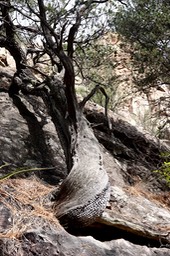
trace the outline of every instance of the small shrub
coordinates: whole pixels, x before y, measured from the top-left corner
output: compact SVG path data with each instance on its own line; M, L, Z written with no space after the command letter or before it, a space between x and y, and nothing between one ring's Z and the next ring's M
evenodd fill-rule
M170 153L168 152L164 153L163 153L160 155L164 158L166 158L166 161L164 161L160 169L154 171L154 172L159 173L161 177L165 179L169 187L170 187L170 163L169 159L170 157Z

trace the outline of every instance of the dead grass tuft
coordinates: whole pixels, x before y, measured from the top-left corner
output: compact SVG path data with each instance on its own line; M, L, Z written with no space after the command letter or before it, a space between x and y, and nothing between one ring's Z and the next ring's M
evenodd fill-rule
M141 183L143 182L138 182L133 186L131 186L125 189L132 195L137 196L142 196L148 199L149 200L153 201L158 204L160 204L164 207L170 208L170 192L160 192L154 193L147 190L145 184Z
M1 187L0 188L0 202L4 204L10 211L12 215L10 228L9 227L0 233L0 238L17 238L21 236L21 235L29 230L38 228L44 226L47 221L54 226L61 227L58 221L53 213L52 206L49 196L56 188L52 186L43 184L37 177L32 177L28 179L8 179L0 182Z

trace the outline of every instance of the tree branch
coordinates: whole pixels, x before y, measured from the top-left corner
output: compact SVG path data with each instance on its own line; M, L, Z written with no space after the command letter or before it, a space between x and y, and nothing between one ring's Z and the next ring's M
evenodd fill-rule
M125 5L127 7L129 6L122 0L116 0L119 2L123 5Z
M31 11L40 19L43 32L44 32L44 37L45 35L46 40L50 47L54 47L53 46L55 42L57 44L58 47L58 35L55 32L53 28L48 24L46 17L46 11L45 6L43 0L38 0L38 3L40 14L36 13L32 7L31 9L31 7L28 3L27 1L27 4L28 6ZM52 41L52 36L54 37L55 41L54 43L53 39Z
M43 0L38 0L38 2L40 13L40 18L41 24L45 37L47 43L49 47L59 58L65 69L64 82L66 86L65 90L68 106L68 112L71 119L75 121L73 122L76 123L77 117L77 113L78 105L75 90L75 76L73 64L71 58L65 54L62 48L58 43L58 36L56 35L54 31L49 25L46 18L45 8ZM57 36L53 37L55 38L56 42L53 41L52 36L54 36L54 34ZM53 33L50 32L52 31Z
M13 23L9 14L10 10L10 3L11 2L7 1L6 5L0 3L1 10L2 12L2 16L4 20L4 25L6 36L6 41L2 40L4 38L1 38L1 44L4 47L9 51L14 58L16 63L16 66L18 71L22 69L22 63L25 63L26 65L26 56L24 52L16 40L15 27Z
M80 25L81 21L81 17L79 13L77 13L76 23L71 27L69 33L68 38L68 42L67 49L68 55L72 60L73 56L74 49L73 47L75 36L76 32L77 33L79 25Z
M40 31L37 29L33 27L29 26L24 26L17 24L19 25L15 25L16 28L21 30L25 30L32 33L40 34Z
M109 129L111 129L111 126L110 121L108 115L108 108L109 98L106 92L103 87L101 87L98 83L91 91L79 104L81 110L83 109L88 100L90 100L99 89L101 92L105 97L105 114L108 124Z
M87 102L88 101L90 100L99 89L100 85L97 84L91 91L79 104L81 109L83 109L85 105Z

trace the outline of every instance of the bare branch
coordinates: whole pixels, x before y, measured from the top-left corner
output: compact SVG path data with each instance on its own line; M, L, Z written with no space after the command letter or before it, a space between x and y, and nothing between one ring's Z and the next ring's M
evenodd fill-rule
M73 56L74 49L73 47L75 36L76 32L77 34L78 28L79 26L81 21L81 17L79 13L77 13L76 23L72 26L69 32L68 40L68 44L67 49L68 55L72 60Z
M109 1L107 0L94 0L90 3L94 4L92 3L105 3Z
M122 0L116 0L119 2L123 5L125 5L127 7L129 6Z
M68 23L68 21L66 21L63 26L61 30L60 39L60 43L59 41L60 50L62 47L63 39L63 35L65 31L66 26Z
M21 14L23 15L21 16L28 18L28 19L33 21L34 22L36 23L40 20L37 20L31 17L26 13L25 13L21 10L18 8L14 6L11 7L15 10L15 11L20 13Z
M62 48L58 43L58 37L55 33L54 31L47 22L46 16L44 3L43 0L38 0L39 9L40 13L40 18L41 24L44 34L46 41L49 47L49 51L51 49L58 57L63 65L65 69L64 82L66 86L65 91L67 100L69 116L74 122L76 125L77 116L77 112L78 106L75 89L75 76L73 64L71 58L65 54ZM55 35L56 45L52 38L51 37Z
M2 38L1 42L8 51L9 49L9 51L15 60L17 69L18 71L22 69L22 63L25 63L26 65L26 56L20 45L16 41L15 33L15 29L16 29L13 23L9 14L11 6L9 1L6 1L8 2L4 5L0 3L1 10L3 19L4 19L4 25L6 36L6 38L5 43L2 37L1 40Z
M108 108L109 98L104 88L102 87L98 84L91 90L91 91L79 104L81 110L83 109L88 100L90 100L99 89L101 92L105 97L105 114L108 124L108 128L111 129L111 126L110 121L108 115Z
M40 34L40 31L37 29L31 26L24 26L17 24L19 25L15 25L15 27L21 30L25 30L32 33Z
M95 93L99 90L100 86L97 84L91 91L79 104L81 109L83 109L85 105L87 102L88 101L93 97Z
M108 108L109 98L104 88L102 87L99 88L102 93L105 97L105 115L107 119L108 120L109 120L109 119L108 116ZM109 125L109 121L108 122ZM109 127L110 129L110 126Z
M48 75L47 75L43 72L34 67L24 64L23 63L24 67L25 67L33 70L45 77L48 78Z
M46 39L46 40L50 47L53 47L54 43L53 39L52 41L52 35L55 39L55 43L56 43L58 47L58 36L55 32L53 28L48 24L46 16L46 11L45 6L43 0L38 0L38 3L40 14L35 12L33 8L31 8L31 7L28 3L27 1L27 4L28 6L31 11L38 17L39 17L39 18L41 22L43 33L44 31L44 35Z

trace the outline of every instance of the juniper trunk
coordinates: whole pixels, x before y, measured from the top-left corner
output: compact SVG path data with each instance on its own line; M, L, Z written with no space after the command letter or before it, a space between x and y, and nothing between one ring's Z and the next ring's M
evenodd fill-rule
M73 226L83 226L88 225L96 220L96 218L100 216L104 210L109 199L110 192L109 191L109 185L108 176L103 166L102 156L99 144L90 126L85 119L82 114L77 124L76 140L72 141L74 150L73 151L73 165L71 170L69 174L62 184L55 205L55 211L57 218L59 218L62 224L63 224L67 227Z

